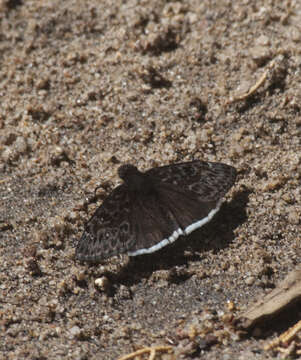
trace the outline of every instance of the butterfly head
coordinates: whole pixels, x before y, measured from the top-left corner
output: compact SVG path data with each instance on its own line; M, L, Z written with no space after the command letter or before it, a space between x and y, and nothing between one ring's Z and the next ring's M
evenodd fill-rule
M126 164L119 167L118 172L119 177L123 180L127 187L131 192L142 194L148 194L153 191L153 179L144 173L140 172L134 165L128 164Z
M130 178L131 178L140 174L139 170L134 165L128 164L123 164L125 165L121 165L118 169L118 175L123 181L128 182Z

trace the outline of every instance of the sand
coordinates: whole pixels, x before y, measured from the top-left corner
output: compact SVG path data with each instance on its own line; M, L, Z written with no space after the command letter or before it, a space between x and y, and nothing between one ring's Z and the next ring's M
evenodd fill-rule
M264 351L262 346L281 331L272 326L263 332L242 336L231 327L231 319L268 292L300 262L301 248L301 71L301 3L297 1L188 1L182 2L156 1L4 1L0 3L1 32L0 41L0 359L115 359L146 346L162 345L171 346L173 354L162 351L162 359L270 359L279 355ZM238 172L236 184L228 194L219 214L206 226L157 253L132 259L117 256L96 267L74 261L74 249L86 222L103 199L119 182L117 170L121 163L132 163L142 169L193 159L222 162L235 166ZM247 93L260 79L264 80L252 94ZM102 184L93 202L94 188Z

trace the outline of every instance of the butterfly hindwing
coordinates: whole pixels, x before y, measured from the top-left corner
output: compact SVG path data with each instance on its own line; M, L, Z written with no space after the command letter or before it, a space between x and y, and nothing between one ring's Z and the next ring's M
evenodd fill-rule
M186 231L189 226L199 221L204 220L204 224L209 221L213 215L208 215L213 211L218 211L220 204L220 200L214 201L210 201L202 200L191 191L179 188L175 186L164 184L164 191L162 191L162 198L164 198L164 202L169 206L172 212L184 234L190 233L190 231Z
M134 255L150 253L155 251L167 244L164 240L168 239L173 232L180 227L179 223L170 208L162 199L156 190L154 193L145 195L135 201L132 211L132 221L136 230L136 240L129 252L129 255Z
M188 190L183 190L173 185L162 183L156 187L156 193L149 196L145 196L141 204L137 203L137 208L133 209L133 220L136 225L136 242L130 250L128 255L137 255L154 252L166 245L173 242L181 235L187 235L192 231L208 222L218 210L220 205L219 201L212 201L208 202L199 200L194 193Z

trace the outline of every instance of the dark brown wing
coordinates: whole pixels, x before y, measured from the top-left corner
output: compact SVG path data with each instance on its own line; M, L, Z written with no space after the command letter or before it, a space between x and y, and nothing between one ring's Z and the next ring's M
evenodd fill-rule
M175 241L181 235L185 235L202 226L212 219L212 218L219 209L221 203L220 199L217 201L202 201L192 191L180 189L176 186L165 183L157 184L156 193L144 197L144 201L136 204L137 206L133 208L133 220L136 236L136 241L129 251L129 255L133 256L147 253L151 253Z
M112 256L127 252L129 248L131 248L135 242L135 234L130 220L131 214L131 204L129 200L129 193L124 185L120 185L107 197L88 222L76 249L76 258L81 261L94 262L98 262Z
M236 176L236 170L234 167L221 163L205 162L196 160L197 161L169 165L150 169L145 173L157 178L162 182L172 184L180 188L192 191L198 194L203 201L216 201L224 196L234 183Z
M132 216L131 221L135 230L136 238L135 242L129 251L128 254L132 256L153 252L168 244L168 239L180 226L173 212L168 205L163 200L160 193L157 188L154 192L138 197L133 201Z

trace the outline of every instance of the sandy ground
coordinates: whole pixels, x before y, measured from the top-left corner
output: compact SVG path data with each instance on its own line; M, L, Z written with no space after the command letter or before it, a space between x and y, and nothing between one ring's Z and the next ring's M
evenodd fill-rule
M297 1L197 1L173 2L161 0L149 1L64 0L42 1L2 0L0 4L0 240L0 359L115 359L145 346L164 345L172 347L173 354L162 353L162 359L271 359L282 355L263 351L263 345L281 331L272 326L263 332L241 336L227 325L225 318L234 316L268 292L300 262L301 248L301 112L301 3ZM115 172L121 163L131 162L142 169L194 159L224 162L236 166L239 176L219 214L205 227L157 253L129 260L125 257L113 258L97 267L80 264L74 260L74 248L87 220L102 200L119 181ZM265 74L264 80L252 95L239 99ZM100 183L97 201L87 204ZM102 278L100 287L95 286L96 278Z

